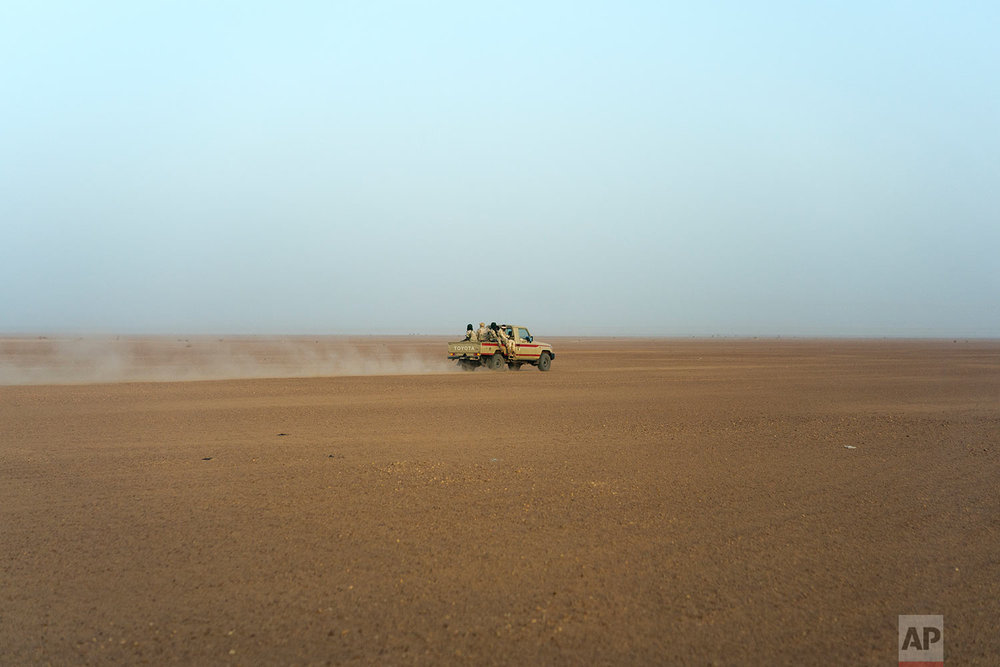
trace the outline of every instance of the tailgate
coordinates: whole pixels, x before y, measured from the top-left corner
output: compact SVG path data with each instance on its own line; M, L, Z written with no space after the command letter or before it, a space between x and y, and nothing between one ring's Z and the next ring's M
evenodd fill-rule
M478 354L481 352L481 344L477 342L463 341L461 342L450 342L448 345L448 351L449 355Z

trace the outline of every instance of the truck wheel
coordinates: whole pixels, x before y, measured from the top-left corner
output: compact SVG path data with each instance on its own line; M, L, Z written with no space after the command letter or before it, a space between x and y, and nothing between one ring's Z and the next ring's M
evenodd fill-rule
M502 355L498 352L492 355L488 364L488 367L492 370L500 370L504 365L505 361Z
M546 352L542 352L540 356L537 364L540 371L548 371L551 366L551 359L550 355Z
M463 371L475 371L478 365L477 363L467 360L462 360L458 363Z
M512 362L508 364L508 367L512 370L516 371L520 370L521 366L521 362Z

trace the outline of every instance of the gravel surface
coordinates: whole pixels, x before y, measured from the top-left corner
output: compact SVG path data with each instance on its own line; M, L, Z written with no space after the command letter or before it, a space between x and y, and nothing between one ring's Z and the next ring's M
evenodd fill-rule
M383 339L116 340L113 366L104 365L100 344L68 355L54 340L7 340L0 345L8 384L0 387L0 663L7 664L829 664L891 664L897 661L897 615L944 614L947 663L995 665L1000 646L1000 343L987 341L859 341L556 339L552 370L458 372L441 360L445 340L404 337Z

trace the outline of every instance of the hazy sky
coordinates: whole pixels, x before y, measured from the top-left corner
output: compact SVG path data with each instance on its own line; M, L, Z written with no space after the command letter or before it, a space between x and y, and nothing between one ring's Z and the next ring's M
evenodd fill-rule
M992 2L409 2L39 2L0 3L0 332L229 333L451 333L484 319L525 323L537 334L1000 336L1000 4Z

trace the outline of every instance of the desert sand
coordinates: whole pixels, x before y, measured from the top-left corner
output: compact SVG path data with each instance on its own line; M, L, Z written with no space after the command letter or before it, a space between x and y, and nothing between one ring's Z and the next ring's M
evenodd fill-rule
M556 339L552 371L456 372L443 358L445 338L173 339L89 341L29 338L0 340L0 660L4 664L894 664L898 614L944 614L947 664L996 664L1000 648L1000 341L909 341Z

